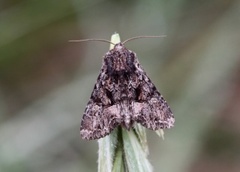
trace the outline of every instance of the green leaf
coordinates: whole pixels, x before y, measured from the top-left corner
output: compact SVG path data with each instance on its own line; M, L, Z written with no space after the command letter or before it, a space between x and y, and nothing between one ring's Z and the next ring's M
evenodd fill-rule
M137 172L135 171L142 172L150 172L152 171L152 167L147 158L147 154L146 153L143 149L136 135L133 131L133 130L128 131L124 129L122 129L123 144L123 148L124 150L127 167L129 172Z

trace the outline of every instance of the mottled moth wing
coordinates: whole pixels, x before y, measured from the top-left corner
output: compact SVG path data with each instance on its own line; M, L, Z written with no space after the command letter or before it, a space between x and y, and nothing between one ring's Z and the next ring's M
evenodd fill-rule
M173 126L174 122L174 117L168 105L144 71L139 62L135 53L127 49L120 43L115 45L114 49L111 50L105 54L101 70L89 101L85 110L81 124L80 131L82 138L90 140L101 138L109 134L116 126L120 125L129 130L132 126L134 122L138 122L147 128L153 130L169 128Z
M137 57L135 63L137 68L136 72L139 80L138 82L140 83L138 87L139 93L138 97L134 104L135 115L135 119L133 119L145 127L153 130L164 129L173 127L175 120L172 112L169 106L155 86L151 81L137 59Z
M106 90L108 82L107 80L108 76L106 73L106 69L107 69L105 65L103 65L92 93L89 101L87 105L84 113L83 116L80 129L80 134L83 139L85 139L89 140L101 138L109 134L116 126L120 124L120 120L118 108L114 107L117 105L112 105L112 103L107 94L109 94Z

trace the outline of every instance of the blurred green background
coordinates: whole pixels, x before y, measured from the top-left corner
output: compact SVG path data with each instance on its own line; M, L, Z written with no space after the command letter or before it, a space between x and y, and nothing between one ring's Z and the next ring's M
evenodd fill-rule
M100 69L102 57L109 49L109 44L99 42L69 43L70 39L99 38L110 39L111 33L119 32L122 40L139 35L159 35L166 34L167 38L153 39L140 39L127 43L127 47L136 52L143 67L170 105L176 117L176 123L173 129L165 131L165 141L161 140L154 132L148 130L148 139L150 152L149 159L156 171L173 172L198 172L202 171L235 172L240 172L240 0L219 0L205 1L179 0L175 1L163 0L94 0L0 0L0 172L89 172L97 170L97 141L86 141L81 139L79 135L80 121Z

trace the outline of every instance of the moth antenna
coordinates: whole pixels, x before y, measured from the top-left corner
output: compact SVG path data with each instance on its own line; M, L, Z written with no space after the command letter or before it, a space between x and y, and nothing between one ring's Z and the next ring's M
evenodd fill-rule
M158 36L138 36L130 38L122 42L122 44L124 44L128 42L136 39L145 38L158 38L165 37L168 35L162 35Z
M80 40L69 40L69 42L81 42L94 41L104 42L109 43L115 45L115 44L108 40L102 39L82 39Z

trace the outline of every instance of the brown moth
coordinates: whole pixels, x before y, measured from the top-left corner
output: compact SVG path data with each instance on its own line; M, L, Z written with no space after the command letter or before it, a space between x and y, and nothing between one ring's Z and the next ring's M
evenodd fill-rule
M88 140L97 139L104 137L110 133L115 128L120 125L128 130L133 126L134 122L139 123L145 127L152 130L164 129L173 127L175 120L172 112L169 106L145 72L140 64L136 55L134 52L125 48L124 43L129 40L116 44L113 49L112 49L105 54L103 60L103 64L89 101L87 105L81 122L80 133L81 137Z

